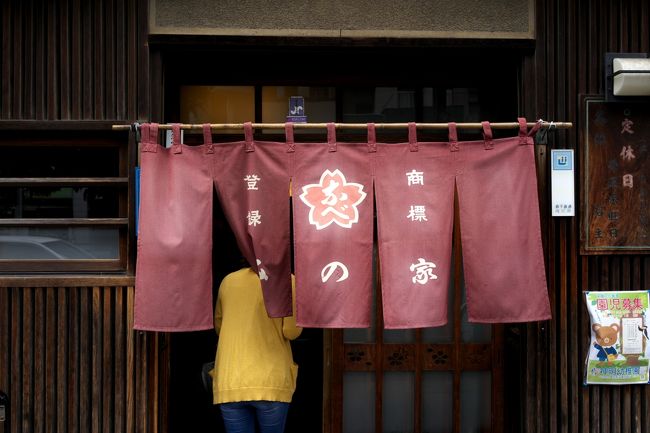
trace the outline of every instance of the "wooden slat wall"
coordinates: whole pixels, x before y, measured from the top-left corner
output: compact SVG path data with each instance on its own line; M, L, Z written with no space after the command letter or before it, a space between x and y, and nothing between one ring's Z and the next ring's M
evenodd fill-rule
M168 361L161 334L133 332L131 324L133 313L133 288L124 286L99 287L61 287L60 280L52 280L53 287L7 287L0 277L0 389L10 395L9 432L151 432L166 431L165 423L159 415L159 382L167 383L158 366ZM0 120L122 120L127 122L148 117L149 97L148 90L147 1L111 0L86 1L80 0L5 0L0 3Z
M97 433L120 432L130 433L159 431L157 399L152 399L160 373L158 357L150 355L158 351L162 335L132 331L133 287L19 288L2 287L0 291L0 388L10 396L9 428L5 433L34 432L58 432L63 433L90 432Z
M148 118L148 53L146 49L147 21L147 1L109 0L88 1L76 0L4 0L0 7L0 80L2 84L0 95L0 119L70 120L103 119L132 120Z
M549 323L527 325L525 403L523 416L523 430L529 432L583 432L650 433L650 386L583 386L584 362L589 345L589 319L582 296L582 290L621 290L650 289L650 257L637 255L597 256L579 256L579 218L550 218L548 174L550 170L546 149L540 148L538 155L540 184L547 255L553 320ZM530 116L573 121L576 126L573 130L551 134L549 148L571 148L576 150L576 160L580 160L581 145L578 141L578 132L582 125L579 112L580 94L602 94L603 61L605 52L650 52L650 3L646 0L607 1L603 0L537 1L537 42L535 52L524 59L524 90L522 97L523 110ZM577 180L581 175L578 167Z

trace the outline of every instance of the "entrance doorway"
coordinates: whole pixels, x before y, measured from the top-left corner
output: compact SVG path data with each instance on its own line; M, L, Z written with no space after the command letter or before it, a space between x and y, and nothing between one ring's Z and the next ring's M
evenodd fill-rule
M199 123L285 122L291 96L304 96L308 122L441 122L514 121L518 115L519 57L486 50L444 50L429 48L401 47L363 48L238 46L218 49L202 47L165 50L163 58L165 80L163 120ZM329 433L503 431L504 388L503 327L467 323L466 316L461 253L456 242L453 285L450 289L450 323L447 327L397 331L383 331L380 307L375 308L375 323L368 330L333 330L307 329L293 345L294 357L300 367L298 384L289 415L287 432L323 431ZM191 422L185 419L194 410L211 423L209 430L198 426L193 431L222 431L219 416L204 399L188 397L182 373L193 362L191 371L200 372L200 363L214 356L214 336L173 336L171 341L170 432L187 431ZM215 291L229 267L237 266L236 242L226 237L215 238ZM406 140L406 131L378 132L378 141L395 142ZM255 131L257 140L284 141L283 131ZM336 131L340 141L364 141L365 132ZM323 134L296 130L296 141L323 141ZM215 134L214 142L241 140L241 130ZM446 140L446 134L419 133L420 140ZM439 67L418 67L424 58L434 58ZM201 135L186 134L185 143L201 143ZM229 232L225 218L221 222L215 209L215 225ZM377 279L374 292L378 295L381 282ZM471 132L461 139L474 139ZM375 305L381 304L376 294Z
M213 330L171 334L170 343L170 377L169 416L170 432L220 433L224 431L220 413L217 407L212 404L212 395L203 389L200 375L202 363L214 360L217 342L217 336ZM299 365L298 382L287 420L286 433L312 431L320 431L322 423L323 365L323 331L319 329L304 329L299 338L291 342L295 362ZM217 198L214 196L213 224L213 305L216 301L220 281L228 274L247 266L237 246L234 235L229 227Z

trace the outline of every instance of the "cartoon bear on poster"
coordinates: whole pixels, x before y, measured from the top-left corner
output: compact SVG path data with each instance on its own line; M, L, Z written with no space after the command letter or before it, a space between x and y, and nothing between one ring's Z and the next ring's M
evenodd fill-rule
M604 362L606 361L610 363L617 359L618 353L615 347L618 339L619 325L614 323L609 326L603 326L597 323L592 326L597 341L593 344L597 351L597 357L599 361Z

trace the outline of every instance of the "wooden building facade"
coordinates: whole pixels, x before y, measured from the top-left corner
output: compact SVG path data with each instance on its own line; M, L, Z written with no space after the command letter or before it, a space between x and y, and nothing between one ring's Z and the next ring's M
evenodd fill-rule
M107 214L48 219L40 216L10 216L1 208L0 230L29 226L109 230L115 235L115 253L99 261L72 260L54 267L35 261L0 260L0 391L9 396L5 422L0 420L0 432L155 432L182 431L181 425L193 425L173 406L180 398L173 395L172 348L176 341L171 335L132 331L135 249L133 169L137 148L130 133L111 131L111 125L152 120L173 122L178 114L176 87L183 84L183 69L170 60L186 51L216 54L205 64L189 64L206 70L193 73L190 84L205 84L215 70L233 69L223 82L233 82L248 54L270 63L277 52L320 53L349 60L362 51L370 57L386 53L398 60L403 53L419 57L437 55L469 65L474 57L483 60L467 74L497 78L499 71L489 62L490 56L513 63L516 73L512 75L517 113L525 117L574 122L574 129L549 134L547 144L537 146L538 179L548 282L553 318L550 322L498 326L501 371L518 372L494 377L502 394L497 422L492 421L492 431L650 433L650 386L583 386L584 362L589 342L589 320L581 292L585 290L637 290L650 288L650 256L640 254L580 255L579 217L550 217L550 149L568 148L580 155L581 95L603 94L603 66L605 52L650 52L650 5L646 0L599 1L531 1L532 37L485 36L353 34L337 37L329 35L236 34L224 35L195 32L153 32L152 6L157 2L117 0L86 2L75 0L41 1L3 1L0 14L1 34L0 155L11 154L22 145L36 152L52 147L71 149L95 144L114 156L114 166L105 174L53 177L43 174L0 174L0 188L31 187L100 187L115 190L115 205ZM322 431L340 431L340 414L335 407L343 396L329 362L341 336L335 332L324 336L322 386L316 398L323 402ZM326 83L326 76L313 72L314 83ZM381 431L381 401L378 405L376 431ZM82 156L74 165L94 164ZM272 78L281 83L283 70L279 69ZM414 431L426 431L415 421ZM378 59L378 66L393 70ZM337 75L334 66L327 73Z

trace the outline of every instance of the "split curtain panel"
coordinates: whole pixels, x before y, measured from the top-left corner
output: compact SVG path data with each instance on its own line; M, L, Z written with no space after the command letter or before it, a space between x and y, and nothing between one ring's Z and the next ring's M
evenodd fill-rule
M469 321L491 323L548 320L550 315L542 249L532 135L527 129L525 119L519 119L520 129L517 137L494 139L488 122L483 122L483 141L458 141L455 123L450 123L448 142L417 142L416 124L409 124L408 142L395 144L377 143L374 124L368 124L368 140L363 143L337 143L334 123L327 126L327 143L295 143L292 123L285 124L286 142L255 141L251 124L246 122L243 141L213 144L209 125L203 125L204 144L192 147L181 144L179 124L173 125L173 144L169 149L159 146L157 124L142 124L140 224L138 240L134 329L162 331L188 331L212 328L212 204L214 188L244 256L260 278L267 312L272 318L291 315L290 211L293 215L297 323L304 327L344 328L369 327L372 301L373 205L376 209L384 321L385 328L411 328L441 326L446 323L454 210L454 186L458 192L468 315ZM293 210L288 199L289 187L293 193Z

